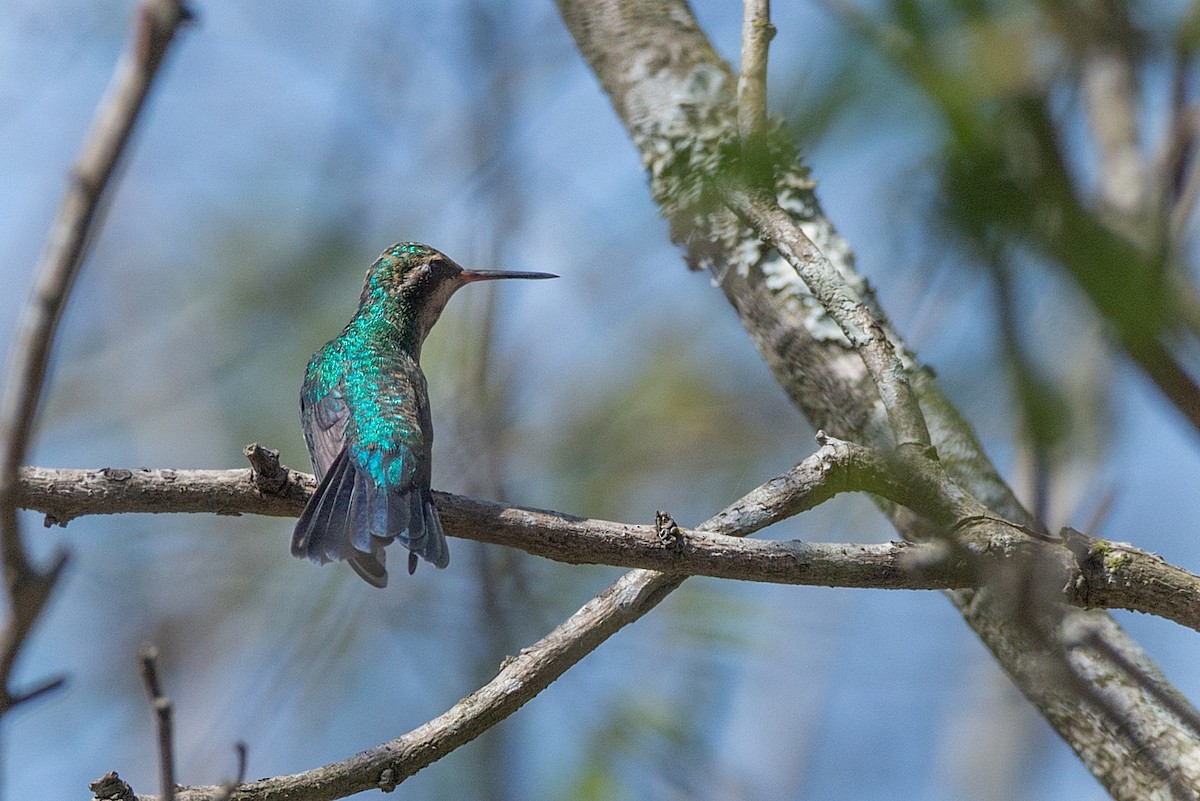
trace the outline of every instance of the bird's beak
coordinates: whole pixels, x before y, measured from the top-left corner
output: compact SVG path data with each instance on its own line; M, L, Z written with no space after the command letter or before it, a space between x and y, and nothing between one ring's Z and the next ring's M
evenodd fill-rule
M465 283L480 281L504 279L547 279L560 277L554 274L539 272L499 271L484 270L480 271L463 269L461 273L461 280Z

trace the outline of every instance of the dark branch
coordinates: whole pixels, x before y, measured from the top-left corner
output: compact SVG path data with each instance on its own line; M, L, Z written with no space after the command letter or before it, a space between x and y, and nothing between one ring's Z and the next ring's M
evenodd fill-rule
M173 733L173 705L163 690L157 671L158 648L146 643L139 650L140 671L156 720L157 744L160 774L160 798L166 801L173 801L175 794L174 748Z

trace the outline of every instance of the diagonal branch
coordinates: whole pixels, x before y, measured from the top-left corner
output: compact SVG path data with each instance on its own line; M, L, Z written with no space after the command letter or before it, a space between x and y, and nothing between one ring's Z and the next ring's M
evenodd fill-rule
M685 575L633 569L532 646L504 663L494 679L453 706L446 712L405 735L341 761L309 771L243 784L232 793L232 799L273 801L328 801L371 789L390 791L406 778L479 735L520 708L615 633L644 615L684 581ZM834 449L825 445L802 463L813 481L796 490L794 502L803 505L807 494L818 496L827 491L825 477L838 474L826 465ZM178 801L210 801L222 791L217 787L185 788L175 795ZM716 534L735 533L713 518L700 527ZM449 530L455 528L456 517L449 513L445 522Z
M519 709L616 632L648 613L685 578L648 571L629 572L540 640L506 662L494 679L437 717L402 736L341 761L301 773L245 783L232 792L233 801L329 801L372 789L388 792L416 772L472 740ZM208 801L218 796L219 787L182 788L176 795L177 801Z
M809 289L840 327L862 359L878 390L898 445L913 444L928 446L931 441L925 420L903 364L882 326L862 300L849 291L846 282L812 240L778 204L771 195L729 182L722 187L722 194L733 211L757 231L794 267Z
M168 46L178 28L189 16L178 0L145 0L139 9L129 43L115 71L108 93L100 105L71 176L71 181L34 274L33 291L25 303L10 360L0 412L0 551L4 565L4 582L10 610L0 645L0 713L30 696L13 695L7 684L24 640L35 623L66 561L61 552L49 569L43 572L30 563L19 533L17 515L18 471L28 450L35 414L41 397L58 323L94 232L100 206Z

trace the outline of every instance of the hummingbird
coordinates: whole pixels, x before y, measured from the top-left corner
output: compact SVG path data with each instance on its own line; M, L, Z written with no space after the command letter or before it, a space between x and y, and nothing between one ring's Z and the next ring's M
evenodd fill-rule
M499 279L542 279L559 277L550 273L467 270L434 248L408 241L388 247L368 270L356 313L341 333L310 359L300 393L300 418L318 486L295 526L290 552L321 565L333 560L346 560L362 579L377 587L386 587L385 546L398 539L408 550L408 573L414 573L418 555L441 569L449 564L449 551L431 492L431 451L433 432L426 380L419 363L422 344L454 292L468 283Z

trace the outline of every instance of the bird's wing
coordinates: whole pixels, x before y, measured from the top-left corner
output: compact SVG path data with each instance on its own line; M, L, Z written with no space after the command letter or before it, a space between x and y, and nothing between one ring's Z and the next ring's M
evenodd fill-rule
M321 483L297 524L292 541L292 554L319 562L346 560L367 582L380 587L387 586L385 547L395 540L440 568L449 564L448 548L430 493L430 458L432 430L425 380L415 360L401 351L364 349L349 355L354 367L352 375L322 376L319 365L311 365L302 394L302 414L307 442ZM415 566L415 556L410 556L409 571Z
M321 481L345 446L345 431L350 412L344 397L344 388L341 380L334 381L331 386L322 382L316 356L309 366L301 395L301 415L302 427L317 481Z

